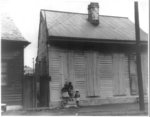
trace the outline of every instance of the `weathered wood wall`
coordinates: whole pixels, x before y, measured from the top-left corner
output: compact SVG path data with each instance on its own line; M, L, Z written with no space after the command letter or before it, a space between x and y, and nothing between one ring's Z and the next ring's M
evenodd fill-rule
M46 43L47 39L47 33L45 20L41 14L39 15L41 15L40 20L39 28L40 26L39 30L38 41L38 56L37 54L38 57L38 61L42 61L43 58L47 56L47 47Z
M2 65L2 72L4 68L6 71L6 77L4 77L5 81L5 83L6 84L2 85L2 103L5 103L9 105L22 105L23 103L23 85L22 87L23 79L23 48L17 48L13 47L13 48L10 47L6 49L2 48L2 64L7 64L6 65L5 67ZM2 74L2 78L3 80L3 76Z
M148 53L146 52L142 52L141 56L142 64L142 75L144 86L143 84L144 88L144 94L147 95L148 93Z
M33 105L35 99L34 94L33 96L35 89L34 91L33 84L34 86L33 74L32 76L26 75L25 77L24 75L24 80L23 87L24 85L23 90L24 98L24 102L23 106L24 104L24 109L33 108L34 107L34 103Z
M48 37L47 34L46 22L45 19L46 21L44 14L43 15L41 11L40 16L41 14L40 19L39 30L38 43L37 64L38 64L37 68L39 73L35 73L39 75L35 76L37 77L37 81L38 81L40 85L39 86L39 96L40 94L39 98L40 98L39 100L40 106L47 107L49 102L49 86L48 73L49 75L48 70L49 69L48 66L49 63L48 59L47 44Z
M134 87L134 85L131 80L132 74L135 74L135 70L136 66L132 61L127 53L122 51L110 50L110 49L103 51L104 50L94 49L86 49L80 48L78 45L78 49L76 48L64 48L52 46L49 49L49 73L52 79L51 78L50 87L50 102L55 102L60 101L61 94L60 91L63 86L65 81L71 81L73 84L75 90L79 90L79 91L81 95L81 100L85 100L88 98L96 97L103 98L121 96L127 96L131 95L131 87ZM145 67L143 74L144 78L142 79L147 79L145 76L146 76L146 72ZM144 59L145 55L142 55L143 57L142 61L146 60ZM146 63L147 62L142 63L143 68ZM133 83L137 83L134 80ZM135 75L135 79L137 78ZM144 84L146 81L144 80Z

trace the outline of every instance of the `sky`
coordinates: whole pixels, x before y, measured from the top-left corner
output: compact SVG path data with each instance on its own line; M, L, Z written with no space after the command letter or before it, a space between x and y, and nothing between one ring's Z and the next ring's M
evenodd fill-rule
M25 48L24 57L24 65L28 66L33 67L33 58L35 59L37 55L37 47L38 37L39 23L40 9L54 10L61 11L75 12L82 13L87 13L87 7L90 2L98 2L99 4L99 14L102 15L118 16L127 17L133 22L134 22L134 2L135 0L1 0L0 3L0 11L3 13L7 13L14 21L14 22L22 34L24 38L30 42L32 43ZM148 0L137 0L135 1L138 1L139 7L139 14L140 26L144 31L148 33L149 31L149 5Z

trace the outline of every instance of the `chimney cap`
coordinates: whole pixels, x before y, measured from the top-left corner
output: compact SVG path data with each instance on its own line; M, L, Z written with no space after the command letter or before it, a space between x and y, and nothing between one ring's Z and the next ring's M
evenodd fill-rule
M91 8L95 7L99 8L99 3L97 2L91 2L88 6L88 10Z

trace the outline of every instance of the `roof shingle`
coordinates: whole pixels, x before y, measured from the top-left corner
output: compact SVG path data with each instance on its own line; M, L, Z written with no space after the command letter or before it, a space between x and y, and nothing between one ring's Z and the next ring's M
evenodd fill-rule
M1 39L4 40L15 41L26 42L30 43L28 41L24 39L24 38L18 29L15 25L13 21L10 17L4 16L2 16L1 21Z
M113 40L117 40L134 41L135 39L135 26L128 18L124 17L107 16L101 15L99 16L100 22L98 26L93 25L87 20L88 16L87 14L76 13L66 12L55 11L47 10L42 10L42 13L45 18L48 30L49 37L50 36L71 37L89 39L98 39ZM148 37L148 36L141 28L140 33L142 42L143 41L147 41Z

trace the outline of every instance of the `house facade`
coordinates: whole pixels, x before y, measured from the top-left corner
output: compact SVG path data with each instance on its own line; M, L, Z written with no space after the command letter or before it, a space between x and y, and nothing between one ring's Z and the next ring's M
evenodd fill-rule
M39 71L40 85L41 105L55 107L60 105L61 97L61 90L64 85L66 81L72 82L74 89L79 91L81 96L80 105L96 105L112 103L127 103L136 101L138 94L138 88L136 66L136 53L135 49L136 45L134 24L126 17L120 17L99 15L99 7L98 3L91 3L88 7L88 14L66 12L46 10L41 10L40 15L39 37L38 40L38 53L37 62ZM147 47L147 35L141 28L140 32L141 36L141 51L142 71L144 91L145 97L147 96L148 80L148 69L147 62L148 64Z
M1 70L2 68L1 77L1 102L7 105L7 110L15 109L19 109L23 108L24 98L23 90L24 90L23 86L24 74L24 48L30 43L24 39L19 31L16 27L13 21L10 17L4 16L3 16L1 21L1 43L2 47L1 62Z

